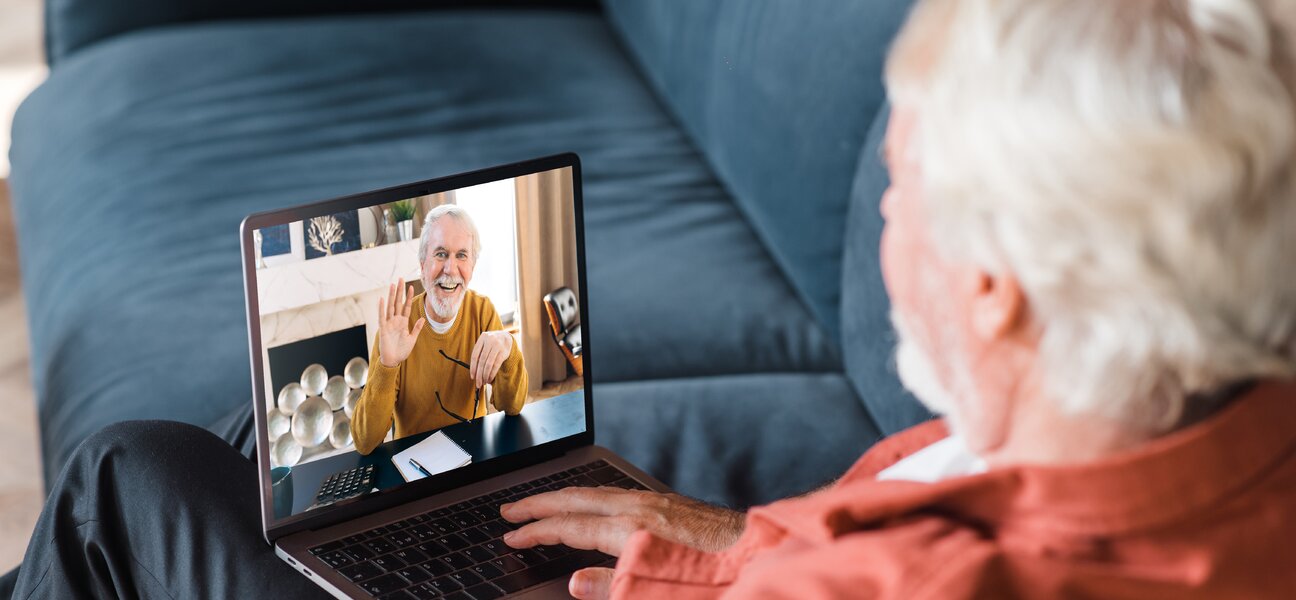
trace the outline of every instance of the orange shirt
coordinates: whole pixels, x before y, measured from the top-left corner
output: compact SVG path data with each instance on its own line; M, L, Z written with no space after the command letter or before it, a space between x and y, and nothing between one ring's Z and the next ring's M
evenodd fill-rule
M928 422L886 439L868 452L830 489L750 510L744 535L732 548L717 554L698 552L639 531L624 546L612 588L614 598L897 598L1296 598L1296 384L1264 383L1205 421L1149 442L1134 450L1078 466L1018 466L930 483L874 480L879 470L948 435L942 422Z

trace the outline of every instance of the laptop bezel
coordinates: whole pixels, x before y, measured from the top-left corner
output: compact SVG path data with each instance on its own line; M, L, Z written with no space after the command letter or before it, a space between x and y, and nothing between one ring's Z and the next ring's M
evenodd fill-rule
M422 181L250 215L239 225L248 326L260 497L263 531L268 542L299 531L323 528L553 459L573 449L594 444L591 349L589 330L583 203L579 157L573 153L565 153ZM585 424L584 432L356 499L279 519L274 519L268 452L267 407L258 300L253 232L258 229L375 205L563 168L571 168L581 322Z

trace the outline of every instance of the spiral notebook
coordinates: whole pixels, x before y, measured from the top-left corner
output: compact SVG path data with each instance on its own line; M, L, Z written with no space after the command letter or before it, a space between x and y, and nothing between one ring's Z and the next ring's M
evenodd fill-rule
M392 461L407 483L427 477L410 464L411 457L418 462L428 473L433 475L467 465L472 461L472 456L442 432L438 431L425 439L392 457Z

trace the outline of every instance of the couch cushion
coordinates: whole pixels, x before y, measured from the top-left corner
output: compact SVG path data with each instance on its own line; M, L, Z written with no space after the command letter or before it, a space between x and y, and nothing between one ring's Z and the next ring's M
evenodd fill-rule
M874 421L888 435L930 418L931 414L902 387L895 370L893 358L896 336L889 319L890 303L881 274L879 248L884 221L880 212L881 197L889 184L888 174L880 159L880 149L884 139L890 111L885 105L877 116L858 159L859 163L852 189L850 209L847 222L842 282L842 347L846 373Z
M710 502L743 508L805 493L836 479L881 436L845 379L841 374L765 374L677 380L617 383L599 386L595 394L596 442L614 450L684 494ZM641 435L646 430L658 435Z
M346 13L412 10L416 9L478 7L488 4L493 7L517 5L536 6L533 0L433 0L369 0L362 2L347 0L187 0L183 2L168 0L131 0L112 2L97 0L45 0L45 43L47 60L52 64L83 47L128 31L171 24L222 19L240 19ZM591 9L598 7L593 0L547 0L543 6Z
M884 96L881 76L883 57L909 6L910 0L880 0L864 2L745 0L647 2L640 0L605 0L605 9L664 102L679 119L750 220L817 319L837 339L842 240L852 178L861 143Z
M582 154L585 172L591 317L586 339L600 381L770 371L840 370L839 359L704 162L652 97L599 16L568 13L453 13L214 23L149 30L117 37L67 57L22 106L15 120L11 178L33 349L32 360L49 482L75 443L108 422L145 416L206 424L251 396L237 230L241 217L249 213L568 150Z

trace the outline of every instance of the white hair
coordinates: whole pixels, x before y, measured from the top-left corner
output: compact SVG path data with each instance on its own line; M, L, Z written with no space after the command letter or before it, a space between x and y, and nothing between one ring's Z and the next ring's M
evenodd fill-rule
M423 265L426 261L429 233L434 222L443 216L448 215L456 219L468 229L472 239L472 257L474 262L479 258L481 250L480 236L473 220L467 210L458 205L452 204L443 204L435 207L429 211L425 218L420 236L420 241L418 253L419 264Z
M1100 414L1147 430L1164 431L1179 421L1189 397L1247 379L1296 377L1296 196L1293 192L1296 126L1288 33L1293 3L1250 0L927 0L919 4L899 37L887 65L888 88L895 104L916 111L918 125L911 146L921 169L933 237L948 256L966 256L991 272L1011 272L1021 283L1042 333L1040 356L1047 389L1070 413Z

